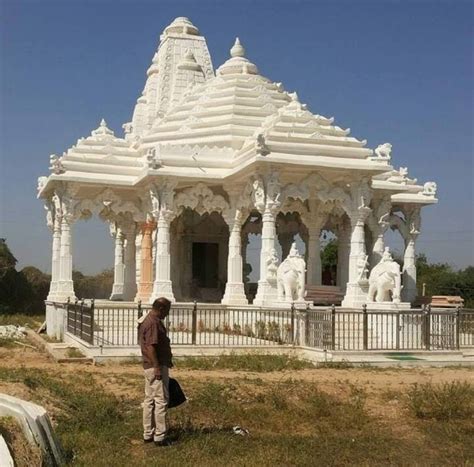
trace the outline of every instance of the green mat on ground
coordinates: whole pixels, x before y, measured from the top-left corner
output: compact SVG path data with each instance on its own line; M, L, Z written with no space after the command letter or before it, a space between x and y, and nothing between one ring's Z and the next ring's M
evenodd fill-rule
M397 354L385 354L386 357L395 360L424 360L421 358L416 357L411 354L395 353Z

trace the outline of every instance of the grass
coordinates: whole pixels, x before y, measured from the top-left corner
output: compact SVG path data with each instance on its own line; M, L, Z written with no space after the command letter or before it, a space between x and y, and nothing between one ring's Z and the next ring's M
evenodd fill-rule
M11 348L19 346L16 344L14 339L10 338L8 338L0 337L0 348Z
M442 397L444 408L449 397L455 400L453 409L435 419L421 417L407 405L408 411L399 418L410 425L410 430L426 433L426 441L420 441L418 436L402 437L387 423L371 414L367 407L369 399L374 396L359 385L351 384L347 381L337 383L337 390L329 393L316 383L298 380L296 369L291 378L266 379L242 376L237 378L213 379L185 376L178 378L191 401L178 408L170 410L171 435L177 442L175 446L161 450L151 446L142 446L141 437L142 375L124 373L128 366L124 366L121 372L113 373L113 383L108 372L102 381L95 374L82 370L69 372L65 378L63 367L47 370L23 368L0 368L0 380L25 386L37 402L51 405L58 433L66 451L70 464L82 466L108 466L113 465L142 466L235 466L382 465L472 465L474 454L469 449L472 437L468 419L472 414L472 386L465 384L427 388L423 386L412 387L403 397L407 404L412 400L428 414L440 414L434 401ZM251 432L248 437L234 435L232 429L237 424ZM470 409L465 412L459 410L470 396ZM456 429L460 422L464 422L463 429ZM120 385L121 391L113 392Z
M184 357L175 359L175 364L177 368L197 370L212 370L219 369L238 370L256 372L267 372L287 370L299 370L309 368L315 368L313 363L299 359L293 356L285 355L266 355L250 353L242 355L232 353L228 355L222 355L214 357Z
M439 421L444 421L474 418L474 386L466 382L459 382L457 381L436 385L429 383L420 385L416 384L407 392L407 402L410 409L417 418L424 419L431 419Z
M83 358L86 356L78 349L73 347L69 347L68 349L67 347L65 354L67 358Z
M39 315L31 315L20 313L16 313L14 314L0 314L0 326L4 325L27 326L33 329L37 328L44 322L45 318L45 314Z

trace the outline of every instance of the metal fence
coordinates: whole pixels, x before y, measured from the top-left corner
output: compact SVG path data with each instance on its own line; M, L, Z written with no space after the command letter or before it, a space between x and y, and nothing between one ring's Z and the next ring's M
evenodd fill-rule
M317 348L346 351L384 350L452 350L474 346L474 310L457 310L431 309L400 311L400 312L369 310L365 306L360 310L346 310L333 308L329 311L308 310L304 321L305 329L305 341L304 345Z
M402 311L398 312L390 311L367 310L365 306L360 310L329 309L275 309L235 307L194 303L190 304L173 304L171 311L165 322L171 342L175 345L215 346L219 347L296 345L328 350L347 351L393 350L452 350L474 346L474 310L456 310L430 309ZM138 318L148 311L151 306L139 303L134 305L119 304L95 305L93 300L87 305L83 302L67 305L67 330L92 345L111 346L134 346L138 344Z
M86 307L84 300L79 303L76 299L75 303L71 303L68 301L66 305L66 321L67 331L72 334L75 335L84 341L90 344L94 344L94 302L92 301L90 305Z

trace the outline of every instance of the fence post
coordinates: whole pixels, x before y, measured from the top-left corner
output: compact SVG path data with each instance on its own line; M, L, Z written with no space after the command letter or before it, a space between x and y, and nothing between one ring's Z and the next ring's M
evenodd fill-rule
M93 297L91 300L91 325L90 329L91 337L91 345L95 344L94 343L94 328L95 310L95 300Z
M293 301L291 304L291 308L290 327L291 329L290 334L291 332L290 341L292 342L290 342L293 346L295 343L295 306Z
M70 297L67 298L66 307L66 327L65 331L69 331L69 326L70 328L69 322L70 316L69 318L69 313Z
M400 331L401 333L400 324L400 313L398 310L396 313L396 349L399 350L400 348Z
M305 320L305 325L304 344L306 346L308 346L308 344L310 336L310 328L309 330L310 323L309 314L310 306L309 302L306 307ZM300 344L301 346L301 341Z
M78 326L77 322L77 318L78 300L77 296L74 303L74 335L78 336L77 335L77 330Z
M80 310L80 338L83 339L83 324L84 306L84 302L85 302L84 298L81 299Z
M334 303L331 307L331 346L332 350L335 350L336 348L336 309Z
M196 345L197 324L197 301L194 301L194 303L192 313L192 344L195 345Z
M461 308L458 306L456 306L456 312L455 327L456 325L455 332L455 347L458 351L460 348L460 335L461 315Z
M363 303L362 307L363 315L363 350L368 350L368 322L367 309L367 305Z
M425 316L425 344L426 350L431 350L431 305L428 305L426 309Z

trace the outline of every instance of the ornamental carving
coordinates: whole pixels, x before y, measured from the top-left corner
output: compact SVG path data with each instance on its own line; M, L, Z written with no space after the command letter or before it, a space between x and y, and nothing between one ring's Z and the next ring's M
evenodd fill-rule
M62 158L61 158L54 154L53 153L50 157L50 166L49 168L51 172L55 175L59 175L65 172L65 169L62 163Z
M437 184L435 182L429 181L424 184L422 194L426 196L436 197L437 188Z
M203 183L199 183L195 186L184 190L176 195L174 204L177 211L185 208L189 208L194 210L200 214L216 212L221 213L229 209L229 204L222 195L217 195L208 187Z
M374 151L376 157L371 157L372 160L381 161L387 161L387 162L391 160L392 144L388 143L385 143L378 146L377 147Z

